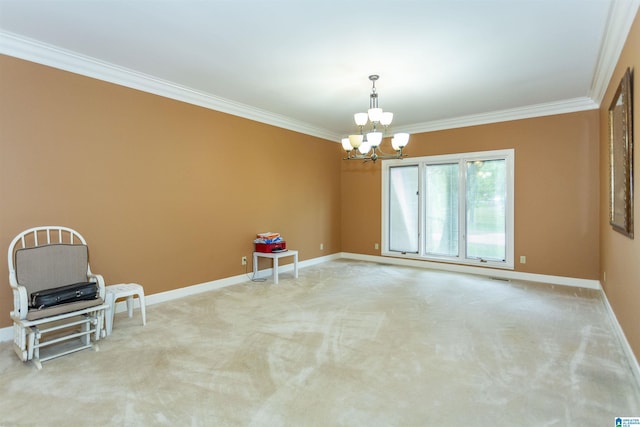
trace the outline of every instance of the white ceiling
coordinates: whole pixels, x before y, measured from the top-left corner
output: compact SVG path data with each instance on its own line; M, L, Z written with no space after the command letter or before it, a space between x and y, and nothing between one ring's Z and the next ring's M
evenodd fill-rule
M381 108L395 113L394 129L413 132L598 107L640 1L636 0L287 0L175 0L171 1L117 0L0 0L0 52L303 132L335 140L354 130L352 114L368 109L369 74L379 74L378 88Z

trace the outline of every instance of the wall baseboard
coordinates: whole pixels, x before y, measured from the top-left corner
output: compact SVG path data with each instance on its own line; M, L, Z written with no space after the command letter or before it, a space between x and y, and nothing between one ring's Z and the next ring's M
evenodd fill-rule
M13 326L8 326L10 327L1 328L0 331L0 342L14 341L13 340Z
M605 292L601 289L602 299L614 330L629 362L631 373L633 376L637 387L640 388L640 366L638 359L634 353L618 320L609 302Z
M436 262L410 259L367 255L343 252L340 257L342 258L374 262L383 264L398 265L470 274L480 275L494 278L545 283L566 286L586 288L598 290L602 290L599 280L585 279L518 272L510 270L505 270Z
M252 279L253 271L248 273L185 287L150 295L145 297L146 304L150 305L170 301L175 299L210 291L242 283ZM298 268L303 268L340 258L339 254L326 256L298 262ZM268 277L273 274L273 268L259 270L257 278ZM293 271L293 263L279 266L279 272L286 272ZM126 310L126 304L122 303L116 303L122 306L116 308L116 312L120 312Z

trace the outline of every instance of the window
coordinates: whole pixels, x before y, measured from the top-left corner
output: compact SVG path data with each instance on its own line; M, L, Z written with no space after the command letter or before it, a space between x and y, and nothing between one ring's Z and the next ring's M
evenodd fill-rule
M494 151L383 161L383 255L395 256L507 268L513 268L513 212L514 150Z

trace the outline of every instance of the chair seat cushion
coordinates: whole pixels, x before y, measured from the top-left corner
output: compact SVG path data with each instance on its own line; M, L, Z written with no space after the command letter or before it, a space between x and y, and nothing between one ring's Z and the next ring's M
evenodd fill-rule
M91 307L100 305L104 303L103 298L97 298L97 299L73 302L40 309L30 309L27 313L26 320L32 321L48 317L80 310Z

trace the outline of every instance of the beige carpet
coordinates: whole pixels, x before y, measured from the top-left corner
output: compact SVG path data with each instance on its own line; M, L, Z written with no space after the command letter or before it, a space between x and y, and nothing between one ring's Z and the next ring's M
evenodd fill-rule
M141 327L138 310L130 320L125 313L117 313L112 336L100 342L100 352L84 351L45 363L42 371L19 361L9 343L0 343L0 425L241 426L613 426L615 416L640 416L640 391L598 291L574 288L498 281L480 277L341 260L301 269L296 281L289 272L281 273L280 284L249 282L177 301L147 306L147 326Z

